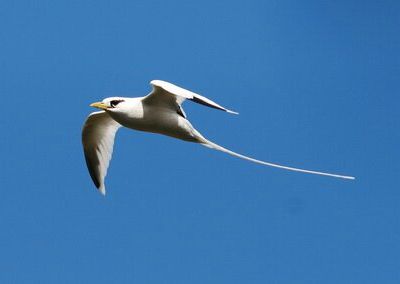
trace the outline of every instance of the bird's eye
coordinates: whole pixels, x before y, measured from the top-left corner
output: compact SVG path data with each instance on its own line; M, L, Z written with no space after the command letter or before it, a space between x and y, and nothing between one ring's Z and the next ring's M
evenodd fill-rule
M115 107L121 102L124 100L113 100L111 101L110 102L110 106L114 108Z

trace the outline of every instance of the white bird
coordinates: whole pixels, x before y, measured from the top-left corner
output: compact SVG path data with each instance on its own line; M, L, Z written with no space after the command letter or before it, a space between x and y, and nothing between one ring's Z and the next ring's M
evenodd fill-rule
M237 113L223 107L207 98L167 82L159 80L154 80L150 82L153 88L152 92L148 96L135 98L115 97L106 98L101 102L94 103L89 106L101 109L101 111L91 113L84 124L82 134L82 140L85 158L90 175L95 185L104 196L105 192L105 185L104 181L112 154L115 135L118 129L122 126L132 129L161 134L187 141L198 143L207 147L247 160L264 165L300 172L334 177L346 179L354 179L354 177L289 167L254 159L234 152L216 144L203 137L191 124L182 108L182 103L187 99L206 106L235 114Z

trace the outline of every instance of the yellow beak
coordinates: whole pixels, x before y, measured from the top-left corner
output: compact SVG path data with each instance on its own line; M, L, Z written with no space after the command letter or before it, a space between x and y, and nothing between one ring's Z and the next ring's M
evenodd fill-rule
M105 110L109 107L102 102L96 102L89 105L92 107L98 108L104 110Z

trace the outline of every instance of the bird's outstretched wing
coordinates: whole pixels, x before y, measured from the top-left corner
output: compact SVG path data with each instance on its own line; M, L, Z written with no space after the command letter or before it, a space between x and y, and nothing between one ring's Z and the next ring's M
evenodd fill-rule
M89 115L83 127L82 136L82 141L86 162L91 178L96 186L103 195L105 194L105 188L104 181L112 154L115 135L117 130L122 126L114 120L104 111L100 111L98 112L94 112Z
M161 105L170 106L181 110L180 107L183 102L187 99L200 104L213 108L225 111L229 113L238 114L238 113L225 108L205 97L167 82L159 80L154 80L150 82L153 87L152 91L149 95L145 97L143 101L150 104L157 105Z

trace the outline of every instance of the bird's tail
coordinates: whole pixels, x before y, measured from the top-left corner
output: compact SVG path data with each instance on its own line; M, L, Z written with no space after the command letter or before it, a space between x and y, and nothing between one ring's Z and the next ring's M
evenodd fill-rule
M334 177L338 178L354 180L356 178L355 177L343 175L334 174L316 171L297 168L285 166L259 160L240 154L227 149L208 140L203 137L202 138L200 144L201 144L209 148L220 151L245 160L264 165L283 169L293 171L319 175Z

